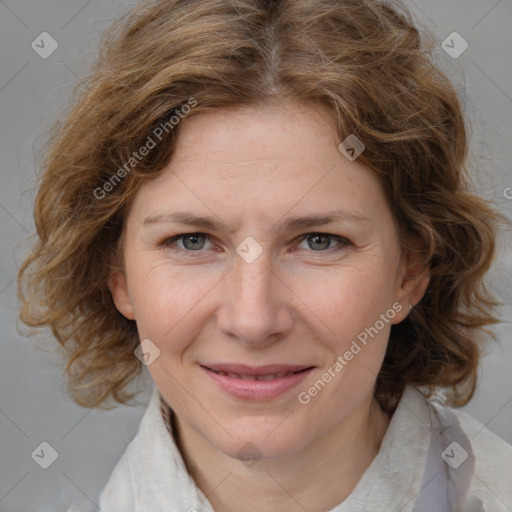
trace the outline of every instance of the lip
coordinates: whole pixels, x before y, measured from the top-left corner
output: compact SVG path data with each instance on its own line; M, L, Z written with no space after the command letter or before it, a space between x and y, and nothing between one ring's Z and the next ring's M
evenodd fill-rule
M315 367L300 365L269 365L258 367L253 367L237 364L221 364L217 365L200 366L204 372L224 391L237 398L245 400L262 400L275 398L294 388L308 376ZM216 371L220 371L239 374L246 376L267 376L282 373L289 373L287 375L269 380L258 380L254 379L246 380L216 373Z
M311 367L311 365L301 365L279 364L273 364L261 366L250 366L242 364L232 363L221 363L217 364L200 365L216 372L236 373L242 375L255 376L262 376L280 373L288 373L300 371Z

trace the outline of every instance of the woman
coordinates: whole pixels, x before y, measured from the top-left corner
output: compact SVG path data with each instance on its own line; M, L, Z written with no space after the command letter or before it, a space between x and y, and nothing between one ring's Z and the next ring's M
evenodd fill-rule
M405 8L372 1L157 0L141 2L107 32L97 66L63 124L58 127L46 160L35 209L39 241L20 271L21 319L30 326L49 325L66 353L69 388L77 404L102 408L111 400L127 404L135 395L126 388L147 366L155 389L137 435L126 450L100 496L101 511L415 511L504 511L512 509L512 448L468 416L432 399L442 392L449 406L464 405L474 393L481 348L493 322L495 303L482 282L493 258L498 214L470 191L465 165L467 146L463 115L452 85L432 63L427 49Z

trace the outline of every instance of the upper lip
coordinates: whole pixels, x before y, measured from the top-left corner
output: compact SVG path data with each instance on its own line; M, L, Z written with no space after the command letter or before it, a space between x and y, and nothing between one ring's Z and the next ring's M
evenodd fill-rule
M309 365L272 364L261 366L249 366L241 364L231 363L222 363L218 364L200 365L216 372L236 373L237 374L251 376L261 376L272 375L280 373L287 373L296 372L313 367Z

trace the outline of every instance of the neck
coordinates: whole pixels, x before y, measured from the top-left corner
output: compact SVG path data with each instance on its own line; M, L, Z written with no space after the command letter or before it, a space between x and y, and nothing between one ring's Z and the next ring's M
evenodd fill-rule
M215 510L226 512L252 512L256 509L260 512L304 512L320 512L332 509L347 498L377 454L391 418L382 411L375 400L371 398L367 407L346 419L332 431L284 459L261 459L250 465L228 456L215 448L195 430L184 425L173 414L173 428L175 439L189 472L202 492L206 495Z

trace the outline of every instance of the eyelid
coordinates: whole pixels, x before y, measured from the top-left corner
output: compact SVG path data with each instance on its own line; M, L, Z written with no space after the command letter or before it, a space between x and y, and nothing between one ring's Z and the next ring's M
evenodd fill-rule
M199 254L205 250L201 249L196 251L179 248L174 246L174 242L175 242L185 237L197 235L205 236L207 240L213 243L211 239L213 235L205 232L186 232L168 237L162 240L158 245L164 248L170 248L177 251L187 253L197 253ZM315 251L313 250L307 251L314 253L325 253L335 251L335 250L349 245L353 245L351 241L342 236L320 231L312 231L299 236L293 241L298 240L299 244L309 236L314 235L320 235L327 236L337 241L341 247L331 247L327 249Z
M340 245L342 247L350 245L353 245L351 241L346 238L342 236L320 231L313 231L300 236L299 238L300 242L304 241L308 236L315 235L321 235L330 237L332 239L337 241ZM325 250L315 251L311 250L310 252L316 253L329 252L338 249L339 247L331 247Z
M167 248L171 248L183 252L193 253L195 252L199 253L203 251L201 250L195 251L178 248L174 247L174 242L175 242L188 236L195 236L193 235L205 236L206 240L212 243L210 234L202 232L187 232L183 233L164 238L161 242L157 243L159 247Z

